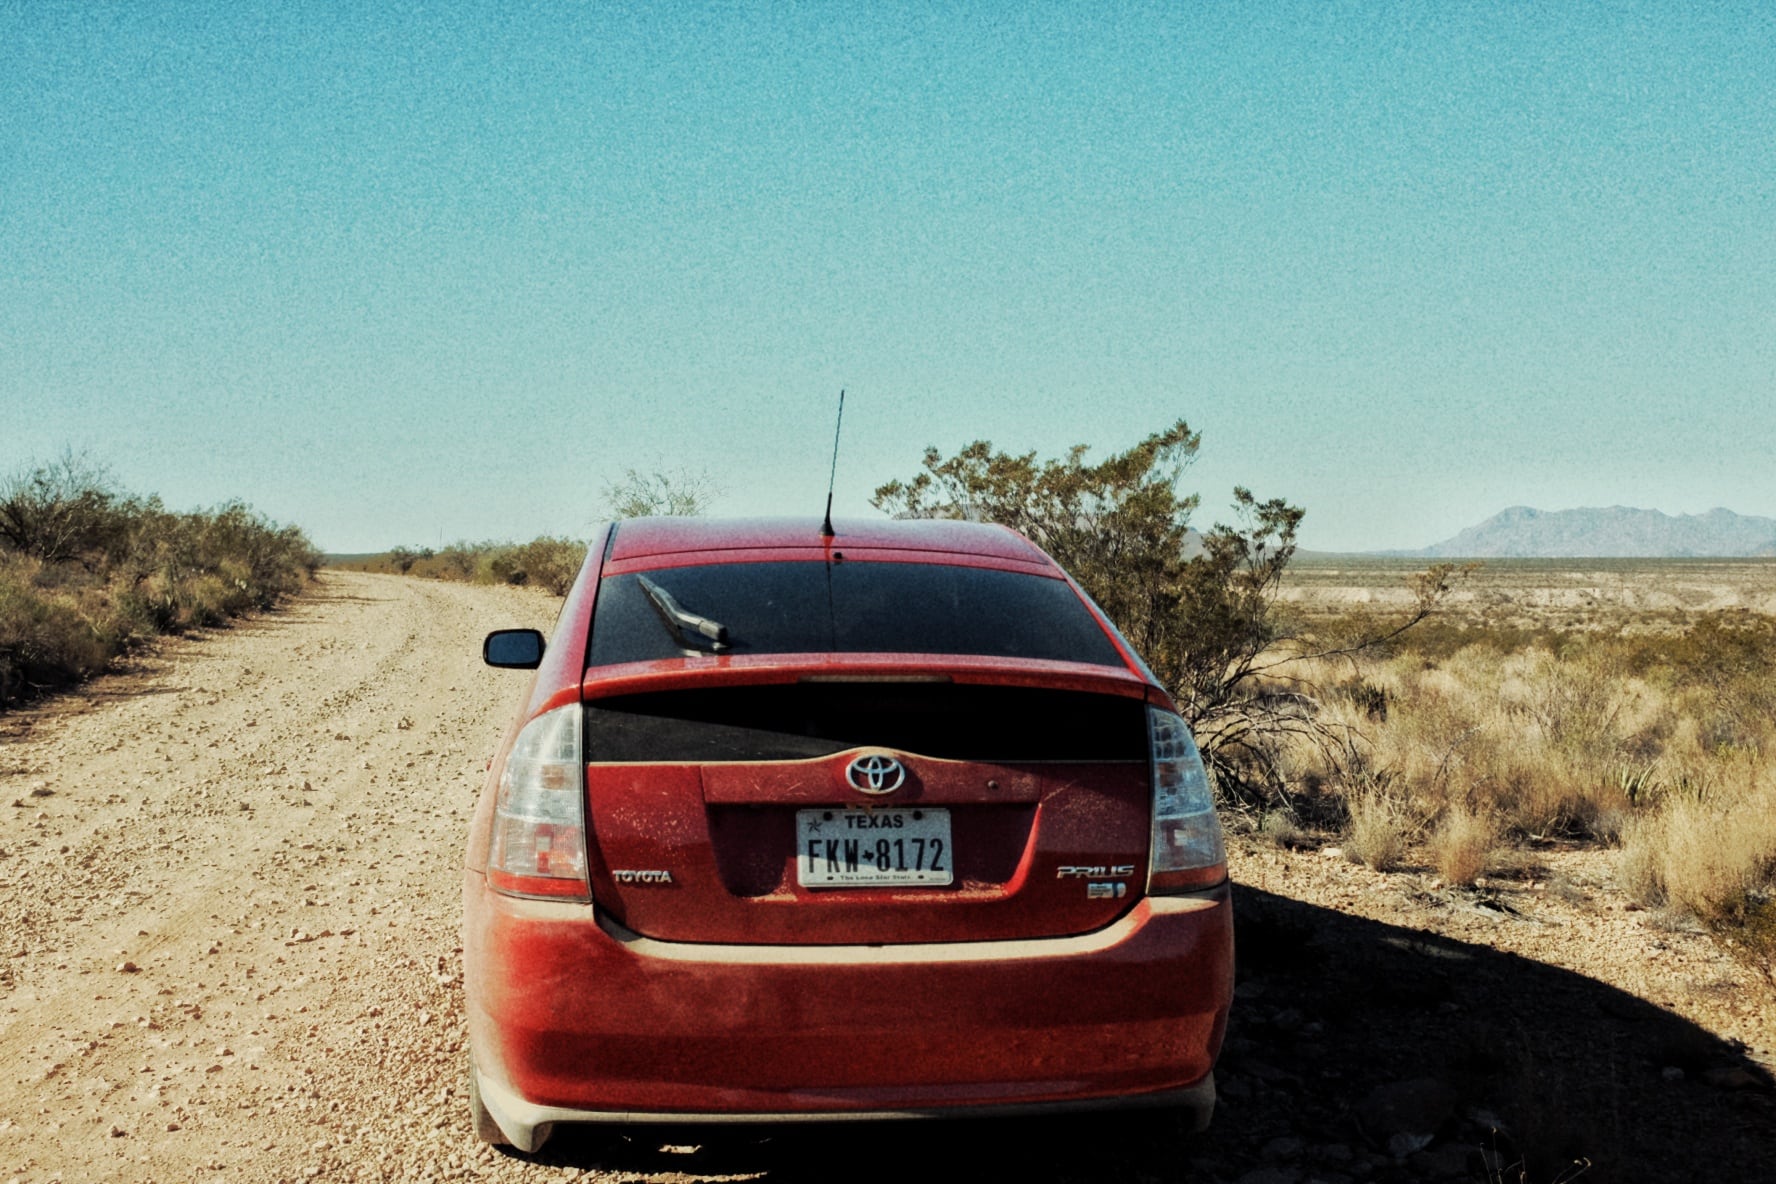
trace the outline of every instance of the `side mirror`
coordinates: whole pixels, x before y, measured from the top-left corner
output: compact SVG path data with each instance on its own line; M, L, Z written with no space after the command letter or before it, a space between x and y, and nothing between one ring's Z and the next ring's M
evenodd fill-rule
M489 666L514 669L536 669L542 660L546 643L542 634L535 629L507 629L493 631L486 636L483 646L483 660Z

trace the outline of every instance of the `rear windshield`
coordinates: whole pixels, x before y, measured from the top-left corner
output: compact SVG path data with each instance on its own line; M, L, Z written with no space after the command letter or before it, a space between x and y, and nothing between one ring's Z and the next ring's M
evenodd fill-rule
M709 653L928 653L1053 660L1119 667L1124 663L1094 617L1067 583L1055 578L995 570L931 564L797 561L692 566L604 578L601 582L594 618L589 662L596 666Z
M1143 699L1025 687L961 686L945 683L807 683L643 693L595 700L586 706L586 759L597 762L803 761L870 744L947 760L1014 762L1043 761L1090 762L1145 760L1148 746L1146 711Z

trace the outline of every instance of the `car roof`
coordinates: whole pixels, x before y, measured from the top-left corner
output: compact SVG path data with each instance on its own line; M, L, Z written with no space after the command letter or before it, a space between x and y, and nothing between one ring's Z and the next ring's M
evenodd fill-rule
M923 552L940 561L943 556L1004 561L1012 564L1051 567L1053 562L1036 546L1012 530L998 525L947 520L835 519L832 539L821 534L821 520L810 518L751 518L651 517L618 522L608 557L615 563L700 552L727 552L723 559L741 557L741 553L763 551L799 551L849 548L864 552Z

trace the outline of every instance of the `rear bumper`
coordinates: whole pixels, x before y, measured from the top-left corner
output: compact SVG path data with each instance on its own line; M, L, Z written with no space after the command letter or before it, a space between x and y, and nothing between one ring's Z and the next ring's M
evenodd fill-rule
M1091 934L1049 940L890 946L722 946L656 942L603 923L591 906L514 899L489 892L481 875L466 874L465 979L472 1057L485 1105L516 1143L520 1130L543 1134L553 1122L830 1120L1026 1112L1110 1105L1180 1105L1206 1113L1214 1098L1211 1070L1221 1043L1232 989L1232 908L1227 888L1192 896L1144 899L1113 925Z
M471 1065L482 1102L510 1142L521 1151L534 1152L549 1138L556 1124L687 1125L866 1122L918 1120L1013 1118L1120 1108L1173 1108L1190 1115L1195 1133L1207 1128L1216 1100L1213 1072L1191 1087L1127 1098L1095 1099L1065 1102L869 1111L726 1114L584 1110L531 1103L507 1087L482 1075Z

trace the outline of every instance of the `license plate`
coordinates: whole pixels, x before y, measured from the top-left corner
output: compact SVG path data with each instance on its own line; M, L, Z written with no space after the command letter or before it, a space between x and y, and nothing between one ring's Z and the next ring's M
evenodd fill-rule
M796 813L798 883L805 887L889 886L898 885L947 885L953 882L953 858L950 815L947 809L885 807L871 810L847 809L804 809Z

